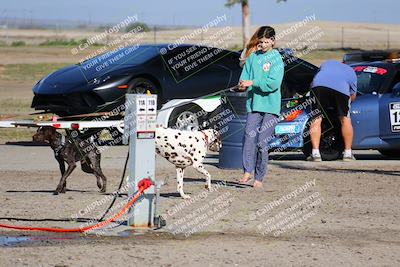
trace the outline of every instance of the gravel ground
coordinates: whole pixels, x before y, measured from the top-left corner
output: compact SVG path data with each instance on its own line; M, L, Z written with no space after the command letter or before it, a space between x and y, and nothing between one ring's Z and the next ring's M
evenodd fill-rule
M374 151L356 152L357 161L348 163L338 162L306 163L300 153L273 154L270 162L269 173L262 190L255 190L251 187L238 185L236 181L241 174L240 170L221 170L214 165L215 158L208 159L212 164L206 166L213 178L213 189L210 193L204 190L204 178L190 167L185 173L184 191L192 196L190 201L184 201L176 194L175 169L162 158L157 158L157 179L167 182L162 188L160 212L167 221L167 226L158 231L109 231L105 236L73 234L68 235L0 230L0 266L80 266L131 265L183 266L189 264L195 266L320 266L400 266L399 191L400 187L398 161L384 158ZM27 145L0 145L0 185L1 217L25 218L29 221L13 221L1 220L1 223L40 226L71 227L83 225L79 223L56 221L79 214L86 218L98 218L109 205L109 194L118 186L127 151L126 147L115 147L105 151L102 156L102 167L109 180L107 194L100 194L97 190L94 177L79 170L74 171L69 180L67 193L56 196L51 195L60 177L49 147ZM102 203L91 210L84 209L97 201ZM124 203L125 195L118 199L116 206Z

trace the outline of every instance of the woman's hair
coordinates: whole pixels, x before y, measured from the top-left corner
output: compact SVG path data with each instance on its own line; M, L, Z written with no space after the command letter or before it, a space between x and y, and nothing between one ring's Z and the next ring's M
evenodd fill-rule
M260 27L257 33L257 37L258 39L265 38L271 38L275 39L275 32L274 28L273 28L269 26L264 26Z
M246 58L253 52L257 50L257 46L260 38L271 38L275 39L275 29L269 26L263 26L259 28L258 28L249 41L246 46L246 51L245 56Z
M257 50L258 40L258 33L261 28L262 27L258 28L252 36L250 40L248 42L246 46L246 51L245 56L246 58L253 52Z

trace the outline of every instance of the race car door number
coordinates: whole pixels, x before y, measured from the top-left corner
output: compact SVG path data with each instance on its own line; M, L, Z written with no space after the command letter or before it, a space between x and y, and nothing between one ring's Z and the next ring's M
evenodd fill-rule
M392 132L400 132L400 102L395 102L397 103L390 103L389 106L390 116L391 124L391 128Z

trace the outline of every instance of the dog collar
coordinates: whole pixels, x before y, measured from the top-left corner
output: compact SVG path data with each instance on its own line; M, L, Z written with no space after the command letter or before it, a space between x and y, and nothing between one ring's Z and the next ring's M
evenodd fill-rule
M205 138L205 143L207 147L208 145L208 137L206 133L202 131L201 132L200 130L201 134L202 132Z

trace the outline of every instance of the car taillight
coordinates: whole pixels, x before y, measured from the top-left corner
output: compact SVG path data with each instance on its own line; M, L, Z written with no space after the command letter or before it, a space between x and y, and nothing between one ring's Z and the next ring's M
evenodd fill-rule
M285 121L289 122L292 121L298 117L303 111L304 110L295 110L291 112L285 119Z
M71 125L71 129L74 130L79 130L79 124L77 123L72 123Z

